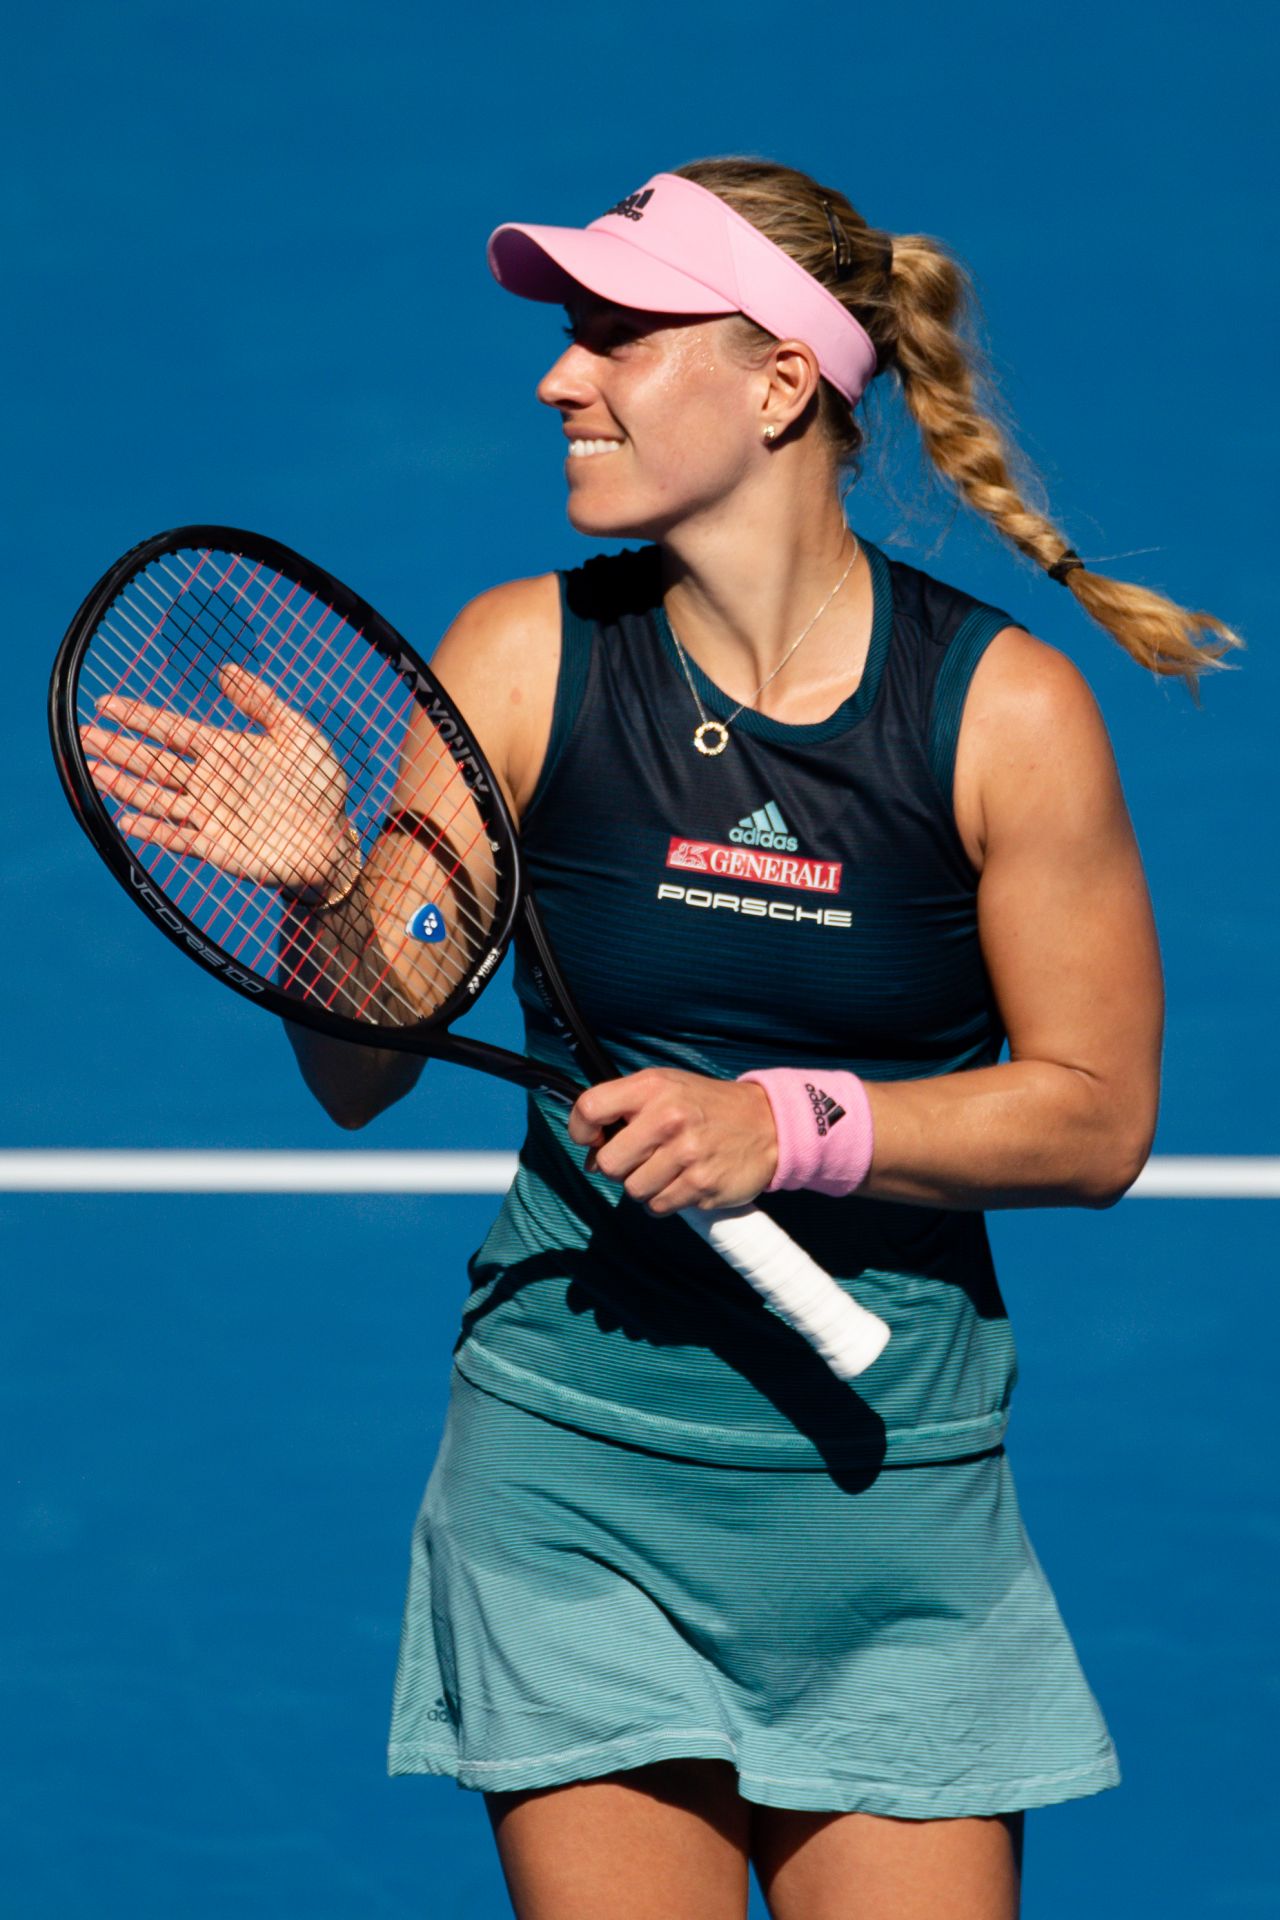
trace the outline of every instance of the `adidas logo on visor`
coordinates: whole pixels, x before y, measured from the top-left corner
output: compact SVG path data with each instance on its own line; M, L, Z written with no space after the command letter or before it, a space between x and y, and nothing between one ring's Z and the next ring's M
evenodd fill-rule
M629 194L613 206L605 210L605 214L600 216L615 215L637 221L643 218L644 210L656 189L650 187L643 190Z
M729 831L729 840L737 844L793 852L797 850L798 842L791 834L776 804L771 800L764 806L743 819Z

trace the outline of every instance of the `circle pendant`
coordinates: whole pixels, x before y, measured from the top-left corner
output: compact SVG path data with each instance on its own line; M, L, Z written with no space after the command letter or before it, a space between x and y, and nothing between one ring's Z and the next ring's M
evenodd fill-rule
M712 757L724 752L729 740L728 728L723 723L713 720L703 722L695 731L693 738L695 746L699 752L705 756ZM718 736L714 744L709 744L704 736Z

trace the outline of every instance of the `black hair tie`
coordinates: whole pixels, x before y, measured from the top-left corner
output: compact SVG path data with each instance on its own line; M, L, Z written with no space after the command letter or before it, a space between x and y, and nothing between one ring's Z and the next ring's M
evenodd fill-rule
M836 225L829 202L822 196L822 202L831 233L833 247L835 276L838 283L850 278L856 268L845 234Z
M822 195L821 200L828 222L832 239L836 281L842 281L852 276L855 270L855 263L845 233L837 227L830 204L826 197ZM880 264L886 279L891 275L893 260L893 237L887 234L883 238Z
M1060 584L1065 584L1066 574L1074 568L1081 568L1085 566L1074 549L1068 548L1047 570L1049 578Z

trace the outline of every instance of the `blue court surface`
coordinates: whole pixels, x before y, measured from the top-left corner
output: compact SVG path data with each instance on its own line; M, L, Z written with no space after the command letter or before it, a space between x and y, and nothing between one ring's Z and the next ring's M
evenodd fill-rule
M973 269L1008 413L1060 530L1099 569L1217 614L1250 642L1201 694L1146 676L1058 589L931 479L909 416L891 399L848 518L859 533L1016 615L1082 667L1110 728L1157 910L1169 998L1162 1122L1148 1174L1117 1208L990 1212L987 1220L1022 1359L1008 1446L1027 1524L1121 1756L1121 1788L1028 1816L1024 1912L1038 1920L1260 1916L1280 1909L1275 1849L1278 1547L1275 1428L1277 1116L1274 458L1275 153L1272 12L1080 4L1064 19L1013 6L774 10L761 5L434 12L409 5L52 3L10 28L5 114L7 684L6 1017L0 1132L6 1345L1 1913L5 1920L498 1920L510 1910L480 1797L437 1778L386 1779L385 1744L411 1527L441 1429L466 1265L498 1202L431 1160L446 1191L336 1191L384 1152L510 1154L520 1142L521 1096L481 1077L433 1064L412 1097L359 1134L340 1133L305 1092L277 1023L188 964L127 902L71 819L49 757L43 703L54 648L85 590L119 552L157 529L207 519L273 533L353 584L427 652L463 602L494 582L580 563L594 547L566 522L559 420L533 389L561 348L559 310L514 300L489 277L483 243L502 220L584 224L657 171L706 154L759 153L839 186L875 225L937 234ZM328 1155L329 1191L243 1191L282 1152ZM224 1155L225 1191L143 1190L177 1150ZM488 993L471 1030L514 1044L514 1007L505 981ZM92 1193L105 1149L133 1156ZM473 1186L502 1184L503 1160L477 1162Z

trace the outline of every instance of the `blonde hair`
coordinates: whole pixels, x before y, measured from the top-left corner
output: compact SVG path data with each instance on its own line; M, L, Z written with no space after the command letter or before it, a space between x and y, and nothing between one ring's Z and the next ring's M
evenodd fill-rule
M844 195L794 168L756 157L725 156L695 161L670 169L717 194L817 279L856 316L878 350L878 377L894 373L934 469L1013 546L1047 571L1071 550L1046 508L1025 497L1045 489L1003 420L1004 407L979 332L980 303L969 271L943 242L921 233L891 234L871 227ZM1245 640L1209 612L1188 609L1155 591L1093 571L1090 566L1072 566L1063 579L1083 608L1134 659L1158 676L1180 675L1199 706L1198 675L1232 648L1246 648ZM818 391L817 423L840 475L858 478L867 437L853 406L824 378ZM739 314L729 340L745 365L757 364L775 343L774 336ZM843 270L838 280L833 229L842 244Z

